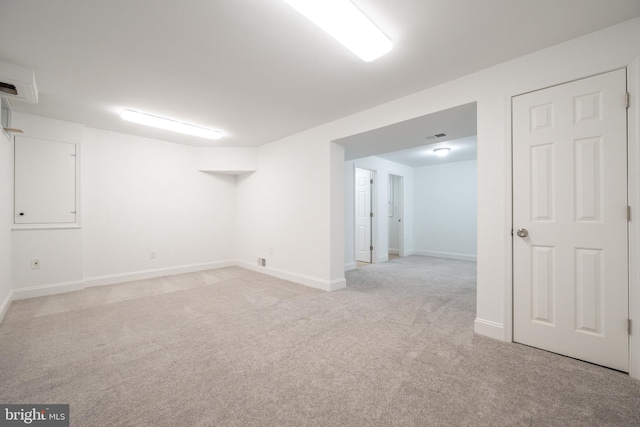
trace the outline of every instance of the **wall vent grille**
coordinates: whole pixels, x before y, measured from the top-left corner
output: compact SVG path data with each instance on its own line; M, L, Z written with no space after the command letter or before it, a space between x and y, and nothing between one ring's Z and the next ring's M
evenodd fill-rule
M446 133L439 133L432 135L424 137L428 140L436 139L441 138L446 136Z

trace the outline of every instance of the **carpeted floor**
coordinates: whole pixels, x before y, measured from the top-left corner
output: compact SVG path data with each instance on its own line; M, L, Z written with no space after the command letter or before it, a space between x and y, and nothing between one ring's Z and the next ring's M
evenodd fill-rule
M640 426L640 383L624 374L529 347L492 340L472 333L475 310L475 263L413 256L354 270L347 274L348 289L326 293L235 267L90 289L73 293L14 302L0 328L0 403L70 403L72 426L561 426Z

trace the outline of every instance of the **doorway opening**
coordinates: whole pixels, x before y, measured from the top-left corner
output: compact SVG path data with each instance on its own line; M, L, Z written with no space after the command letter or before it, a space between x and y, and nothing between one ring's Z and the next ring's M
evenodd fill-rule
M389 173L388 192L387 202L388 228L389 235L388 238L388 258L389 260L404 256L404 238L403 215L403 199L404 177Z
M363 226L356 227L356 211L362 203L355 198L355 169L363 169L377 172L371 200L373 204L371 230L374 242L371 259L359 258L372 263L382 263L394 258L416 255L471 261L477 261L477 106L474 102L336 140L345 147L345 272L357 268L359 260L355 254L367 248L362 236Z

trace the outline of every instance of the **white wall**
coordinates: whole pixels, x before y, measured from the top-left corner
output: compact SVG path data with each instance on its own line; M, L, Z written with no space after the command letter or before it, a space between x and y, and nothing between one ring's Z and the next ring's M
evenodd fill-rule
M69 224L59 228L37 228L31 225L17 225L12 228L12 284L15 299L45 293L54 288L59 288L65 291L82 288L82 231L77 224ZM12 125L23 130L25 135L50 140L81 144L85 128L79 124L13 112L12 117ZM39 258L41 262L39 269L31 269L32 258ZM11 206L13 219L13 201L10 197L7 202ZM23 289L29 289L33 294L26 295ZM83 215L81 208L77 219Z
M235 176L197 171L197 163L202 161L198 148L88 128L82 145L82 223L84 234L84 271L85 281L129 273L198 265L233 260L235 251ZM151 251L156 251L156 259L150 257Z
M344 225L344 237L345 271L355 268L355 185L355 168L367 169L375 172L375 178L373 199L374 209L373 244L374 248L373 255L374 262L383 262L388 260L389 248L389 218L387 212L387 203L389 176L391 174L404 177L404 235L405 251L411 253L413 246L413 175L413 171L411 167L373 156L345 162L344 171L344 198L345 202Z
M14 297L19 298L62 292L90 286L233 264L235 256L235 196L236 176L222 173L201 172L197 169L210 157L218 159L229 157L235 164L255 164L254 150L221 150L203 149L85 127L81 133L75 132L75 137L80 139L80 227L59 229L13 229L12 234L12 285ZM26 133L56 139L69 139L79 125L17 113L17 121ZM31 258L41 258L41 269L30 269ZM12 196L10 191L1 204L12 209ZM151 259L151 251L155 252L155 258Z
M266 258L267 268L260 268L263 272L322 289L333 289L344 287L344 277L331 281L330 261L333 255L328 251L331 240L330 233L333 211L341 209L340 199L333 203L330 198L330 189L341 176L331 181L329 172L331 155L343 159L343 148L327 143L308 144L294 136L258 148L258 170L254 173L239 176L237 186L237 258L242 265L251 268L257 268L257 257ZM342 253L342 247L336 247L337 254Z
M0 131L0 321L2 320L10 303L12 284L12 276L11 259L12 255L11 244L11 226L13 218L12 188L13 178L13 155L12 146L8 138Z
M13 229L12 234L12 276L14 293L16 298L43 295L49 293L46 289L60 288L60 292L82 289L83 272L82 263L83 259L82 248L82 228L70 228L68 229ZM40 269L31 269L31 261L34 257L40 259ZM30 293L24 293L25 288Z
M447 163L414 168L414 250L416 254L466 260L477 260L477 160Z
M334 196L343 192L343 188L345 184L344 165L345 152L343 146L335 143L330 143L330 168L329 172L330 184L329 192L325 195L330 205L330 223L328 232L330 239L329 245L330 253L329 264L330 262L330 275L332 288L338 288L343 287L347 284L344 278L344 269L345 249L344 245L345 223L345 211L346 207L344 198Z
M215 171L219 173L229 173L234 174L239 173L254 172L257 168L257 150L252 147L197 147L195 150L197 158L197 169L203 171Z

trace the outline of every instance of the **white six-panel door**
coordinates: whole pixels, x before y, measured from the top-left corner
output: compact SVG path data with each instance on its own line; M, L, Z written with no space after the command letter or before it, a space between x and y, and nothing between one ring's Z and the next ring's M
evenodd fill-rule
M627 188L626 69L607 73L522 95L513 98L513 203L514 341L566 355L623 371L628 371L628 293Z
M371 186L372 172L368 170L356 168L355 179L356 186L355 191L356 235L356 261L368 262L372 262L372 252L371 248L372 242L372 220L371 216L372 210Z

